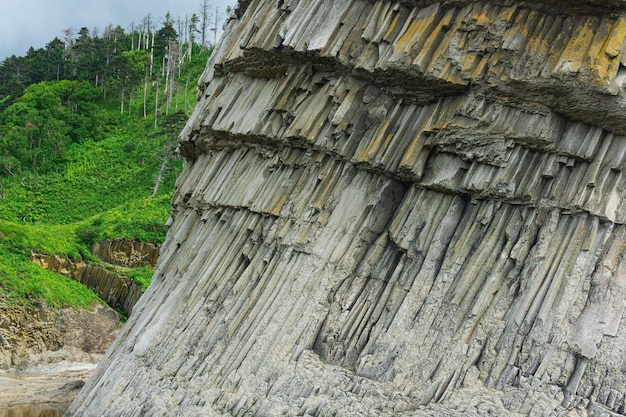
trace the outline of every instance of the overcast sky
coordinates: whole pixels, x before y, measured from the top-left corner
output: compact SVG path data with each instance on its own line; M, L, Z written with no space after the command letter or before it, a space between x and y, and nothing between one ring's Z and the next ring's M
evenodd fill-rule
M157 20L159 29L164 15L169 11L174 19L198 13L203 0L0 0L0 62L10 55L25 56L30 46L36 49L42 48L55 37L63 38L63 29L72 28L77 32L81 27L98 28L100 34L109 23L122 26L126 30L130 27L132 22L139 24L148 13ZM226 6L236 6L237 0L208 0L213 14L216 9L226 18ZM220 33L222 24L219 24Z

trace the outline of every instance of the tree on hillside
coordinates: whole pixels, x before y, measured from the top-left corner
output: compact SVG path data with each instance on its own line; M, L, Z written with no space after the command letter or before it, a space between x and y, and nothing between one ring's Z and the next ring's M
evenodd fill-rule
M119 26L114 27L110 24L105 30L103 37L103 50L104 54L103 59L103 99L107 100L107 89L111 82L117 81L116 77L120 62L122 52L127 49L124 44L124 40L125 34L123 29Z
M36 177L40 171L44 170L61 155L69 130L66 123L58 117L58 111L61 105L60 98L49 84L36 84L26 89L24 95L4 112L2 121L3 129L2 154L12 156L22 164L28 166Z
M189 17L173 19L170 13L166 15L160 28L155 27L153 18L148 14L139 25L133 25L128 34L119 26L109 25L102 30L82 28L77 31L67 28L43 48L38 49L30 48L25 57L13 56L0 61L0 112L8 107L20 97L28 86L39 82L70 80L87 81L99 91L102 102L111 103L121 97L118 108L124 113L128 113L133 109L128 104L138 107L132 98L140 95L143 88L143 117L148 118L148 106L153 102L155 123L162 113L166 115L178 109L179 91L185 91L185 111L189 108L187 92L194 84L195 73L205 65L210 43L207 37L211 30L217 27L210 10L208 0L203 1L201 14L193 14ZM126 53L131 51L142 51L142 53ZM145 65L147 55L149 64Z
M91 36L89 29L82 27L79 31L78 36L72 49L73 55L73 61L74 67L73 71L75 79L82 80L92 80L97 86L97 71L93 64L94 64L96 52L94 39Z
M169 114L172 98L174 91L174 79L177 66L180 60L181 48L178 42L178 34L174 28L170 13L168 12L165 17L162 28L158 30L155 36L154 56L156 60L160 60L161 66L161 77L165 78L166 108L166 114ZM155 100L155 126L158 113L158 108L159 104L158 97L158 89L161 81L157 79L157 94Z
M0 156L5 174L14 174L21 168L30 169L35 176L49 169L62 159L65 148L70 143L84 140L86 136L94 136L98 130L96 126L97 116L94 103L99 91L86 82L81 82L64 80L59 82L44 82L28 86L22 96L0 113Z
M121 79L121 89L120 112L124 114L124 107L126 91L128 85L136 85L141 78L149 64L150 59L148 54L145 50L137 50L123 51L122 54L122 58L120 67Z
M171 42L176 42L178 35L174 27L174 22L171 18L169 11L165 17L162 27L156 32L154 44L154 58L158 63L162 62L168 51Z
M0 93L4 96L18 97L23 91L26 86L30 84L30 66L27 59L22 57L17 57L14 55L5 59L0 65Z
M191 56L193 52L193 46L196 42L196 36L199 32L198 25L200 20L194 12L188 22L188 38L187 42L188 48L187 55L187 59L191 61Z
M65 74L62 73L63 65L63 59L64 43L56 36L50 43L46 45L46 66L48 67L45 74L42 79L37 81L51 81L53 80L58 81L63 78L65 78Z

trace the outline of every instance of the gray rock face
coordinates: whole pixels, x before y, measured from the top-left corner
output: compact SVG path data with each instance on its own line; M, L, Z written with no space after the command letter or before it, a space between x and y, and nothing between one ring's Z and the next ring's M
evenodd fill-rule
M68 412L69 416L264 416L287 415L336 416L526 416L625 416L626 370L626 325L622 324L626 302L626 95L626 9L621 1L604 3L577 1L567 10L562 2L524 1L493 2L252 0L240 2L200 82L199 102L180 139L180 151L187 161L172 203L171 229L161 252L155 277L121 334Z
M159 247L151 243L145 243L138 240L120 239L107 239L103 241L97 242L92 245L92 254L109 263L125 267L140 267L147 266L154 267L158 258L159 252Z

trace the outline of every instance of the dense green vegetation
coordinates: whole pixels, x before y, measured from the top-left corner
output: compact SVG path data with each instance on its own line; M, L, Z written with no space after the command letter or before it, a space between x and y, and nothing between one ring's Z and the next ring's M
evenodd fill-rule
M94 293L77 282L46 270L28 260L32 247L52 249L55 247L62 250L73 251L71 228L49 228L38 226L26 227L0 220L0 285L2 289L1 297L5 303L23 305L27 305L43 301L48 305L54 307L73 306L88 307L96 301L96 297Z
M86 307L98 300L95 294L68 278L46 271L29 260L33 251L96 262L90 252L92 243L108 238L126 237L159 244L164 240L171 196L183 163L174 153L176 139L195 103L195 84L210 54L211 48L203 48L194 41L196 19L189 21L184 36L174 29L174 22L168 14L159 31L152 31L149 26L126 33L119 27L109 27L101 38L83 28L76 39L54 40L41 50L29 50L25 57L10 57L0 63L0 301L5 304L31 304L42 301L53 307L69 306ZM152 272L148 267L127 270L127 275L147 287Z

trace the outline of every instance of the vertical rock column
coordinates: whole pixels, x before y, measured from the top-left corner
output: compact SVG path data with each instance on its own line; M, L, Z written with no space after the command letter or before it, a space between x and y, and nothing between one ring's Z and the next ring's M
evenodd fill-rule
M626 10L619 1L601 7L579 0L568 9L549 1L491 2L241 0L201 80L198 104L180 137L179 149L186 162L173 199L170 227L151 286L138 303L125 328L67 414L93 416L457 415L625 415L626 326L622 324L626 302L626 101L623 93L626 27Z

